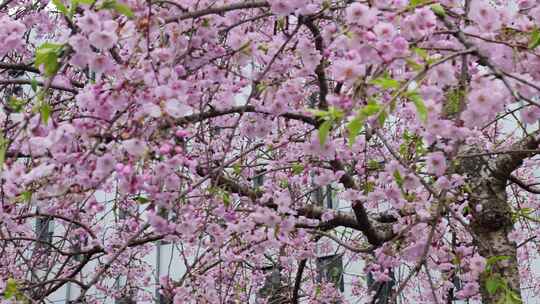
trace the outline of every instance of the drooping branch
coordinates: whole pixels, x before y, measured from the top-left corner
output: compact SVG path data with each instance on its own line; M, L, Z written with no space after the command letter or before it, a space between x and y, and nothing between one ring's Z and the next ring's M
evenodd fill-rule
M524 190L528 192L536 194L540 194L540 189L534 188L530 185L528 185L524 182L515 176L514 175L510 175L509 178L510 181L518 186Z
M0 85L31 85L34 83L39 86L45 87L46 83L42 81L34 81L26 79L14 79L6 80L0 79ZM76 94L78 93L78 90L71 88L63 86L52 84L48 87L54 89L71 93Z
M0 69L9 70L22 71L34 73L40 73L39 69L36 68L25 64L21 64L11 63L0 62Z
M202 17L207 15L218 14L222 14L226 12L237 10L255 8L261 8L270 6L267 1L245 1L233 4L219 7L211 8L204 9L183 14L179 16L172 17L167 19L165 19L165 23L169 23L176 22L183 20Z
M231 114L248 113L248 112L264 114L272 115L272 114L263 110L259 109L252 105L247 105L243 106L238 106L223 110L213 110L205 112L193 114L178 119L174 122L181 125L190 123L199 122L208 119ZM289 119L301 121L316 127L320 124L317 120L309 116L298 113L285 113L278 116L280 116Z
M315 43L315 47L319 52L322 57L320 61L315 70L316 75L317 75L319 91L319 108L324 109L328 108L327 101L327 96L329 91L327 79L325 71L324 45L324 42L319 29L315 24L312 18L306 17L301 19L304 25L309 29L313 36Z

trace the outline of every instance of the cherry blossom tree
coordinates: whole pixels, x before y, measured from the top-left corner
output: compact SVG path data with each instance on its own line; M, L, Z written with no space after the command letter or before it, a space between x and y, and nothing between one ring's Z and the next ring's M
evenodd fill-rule
M540 192L537 180L540 107L540 1L440 0L245 0L0 0L0 204L0 289L5 303L42 303L69 283L80 290L73 303L103 303L104 299L128 297L147 304L158 295L171 303L450 303L458 299L487 303L525 303L527 295L540 293L540 276L533 265L538 259ZM333 251L360 268L347 287L350 297L339 292L339 284L318 274L316 257ZM178 248L172 264L186 268L181 276L159 275L145 260L158 241ZM322 201L332 196L342 208L333 208ZM120 275L127 283L120 287L113 284Z

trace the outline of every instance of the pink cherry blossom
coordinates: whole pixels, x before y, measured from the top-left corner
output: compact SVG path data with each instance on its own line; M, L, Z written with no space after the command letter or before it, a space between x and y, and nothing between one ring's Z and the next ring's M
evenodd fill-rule
M383 290L407 303L448 303L458 301L477 303L527 302L540 290L540 274L535 267L540 237L538 185L540 60L538 42L540 7L537 1L422 1L392 0L354 1L295 0L105 1L83 3L11 0L0 3L0 108L0 289L4 302L68 301L93 304L114 302L233 303L297 302L318 304L378 301ZM493 293L491 278L502 278L504 287Z
M434 152L429 154L426 160L427 167L427 171L436 175L439 176L443 175L445 172L447 167L445 155L441 152Z
M104 31L93 31L89 36L89 40L92 45L99 49L105 50L109 49L113 47L117 40L117 38L114 32Z
M123 147L128 154L135 156L140 156L145 153L146 149L147 149L146 145L142 140L138 139L128 139L130 140L125 140L123 143Z

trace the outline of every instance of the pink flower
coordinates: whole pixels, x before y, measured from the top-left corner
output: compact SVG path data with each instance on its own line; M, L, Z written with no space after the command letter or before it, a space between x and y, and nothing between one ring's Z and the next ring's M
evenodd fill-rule
M142 113L151 117L156 118L161 117L162 114L161 109L159 106L151 102L146 102L142 107Z
M49 175L52 174L55 168L55 164L48 164L44 163L36 167L24 176L22 178L24 184L28 184L32 182L33 181L40 179Z
M289 107L286 101L286 99L276 99L278 98L274 99L269 108L269 112L275 115L278 115L283 114L287 112Z
M455 267L454 264L450 263L440 263L442 264L438 265L440 270L443 271L449 271Z
M101 23L97 14L90 11L91 10L86 10L83 17L79 18L77 23L80 28L81 28L83 32L88 33L93 32L91 31L99 30L101 27Z
M456 293L456 297L459 299L464 299L469 298L477 294L479 290L479 286L477 282L468 282L463 288Z
M451 187L451 183L449 179L447 177L443 176L442 176L437 179L436 184L437 187L443 190L446 190L450 188Z
M332 65L332 69L334 74L334 78L338 81L353 81L364 72L363 66L356 62L349 60L338 60Z
M418 187L420 186L420 182L418 178L414 175L412 174L408 174L404 176L403 181L403 187L408 190L414 190Z
M536 7L531 10L530 9L529 15L534 18L533 19L536 24L536 25L540 25L540 6L536 6Z
M97 159L96 166L96 170L99 174L99 175L103 176L109 173L114 170L115 164L116 162L114 158L111 154L106 154Z
M424 251L425 251L426 245L424 242L418 242L418 243L410 245L410 246L406 248L402 251L402 255L405 260L411 262L415 262L419 259L420 259Z
M446 160L445 155L441 152L432 152L434 153L430 153L427 157L427 170L428 172L436 175L439 176L443 175L446 169Z
M395 38L392 41L392 46L394 50L395 55L404 55L408 52L409 46L409 45L408 41L404 38L400 36Z
M485 269L486 263L486 259L483 257L477 254L475 254L469 261L469 267L471 271L478 275L478 274L482 273Z
M330 210L328 210L324 212L321 217L321 220L325 222L332 220L335 216L334 211Z
M2 57L7 53L16 49L22 46L23 42L23 36L26 30L26 26L22 23L7 16L2 16L0 19L0 40L2 43L0 46L0 57Z
M73 48L78 53L88 53L92 52L88 39L82 35L78 34L69 38L68 42Z
M469 18L476 22L480 29L487 32L492 32L498 30L502 25L501 19L499 14L497 10L488 1L482 0L478 0L476 1L472 1L470 7Z
M525 108L520 111L521 117L523 122L527 124L533 124L537 122L540 118L540 107L538 107L534 105Z
M113 68L113 64L110 58L104 55L97 55L90 59L89 66L90 70L91 70L97 73L103 73L108 71Z
M188 106L175 99L172 99L165 102L164 111L169 115L174 118L179 118L188 115L192 113L192 109Z
M161 234L165 234L169 232L169 226L166 220L160 216L154 213L149 213L148 216L148 222L155 230L157 232Z
M314 156L318 156L324 158L333 158L335 154L335 146L332 140L328 139L326 143L325 144L321 146L320 142L319 141L318 136L312 136L312 137L311 141L307 143L304 147L304 152L309 155Z
M497 102L495 97L492 90L485 88L487 89L480 89L472 90L469 95L468 98L471 108L480 113L488 114L493 104Z
M432 82L436 82L440 85L452 85L452 84L456 83L457 79L454 74L455 72L454 73L455 68L448 62L436 66L430 73L431 79Z
M390 41L393 38L395 34L395 30L394 26L390 23L384 22L380 22L374 27L373 31L377 36L378 39Z
M351 24L355 24L366 27L371 27L376 23L377 19L377 13L378 13L376 9L372 9L369 7L361 3L355 2L349 6L346 10L346 21Z
M427 210L422 208L423 209L417 210L417 214L420 221L426 221L432 218L432 215Z
M115 33L114 32L104 31L93 31L89 36L90 43L97 48L101 50L106 50L112 48L117 41L117 37Z
M486 115L476 110L469 107L464 111L463 112L461 117L465 123L466 127L476 127L481 126L487 122L488 118Z
M293 6L290 0L271 0L273 1L269 1L271 5L271 11L275 14L279 16L285 16L290 14L293 13L296 8Z
M70 64L83 68L87 66L89 62L89 56L86 54L79 53L75 53L72 57L71 55Z
M145 153L147 148L145 143L142 140L135 138L131 139L129 139L124 141L122 145L126 152L133 156L137 156L135 157L141 156Z

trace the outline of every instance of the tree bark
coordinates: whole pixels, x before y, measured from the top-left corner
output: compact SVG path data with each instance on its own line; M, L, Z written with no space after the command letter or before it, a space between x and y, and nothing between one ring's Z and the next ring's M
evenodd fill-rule
M512 170L508 166L509 162L501 162L501 159L491 159L484 156L472 158L462 162L461 167L468 176L468 184L470 188L469 205L472 216L471 229L480 255L494 263L489 263L480 280L480 291L482 298L482 303L489 304L501 303L513 293L514 299L521 298L520 281L517 258L517 244L507 236L513 230L512 211L506 193L506 185L508 177ZM490 292L487 287L490 280L502 284ZM504 166L499 165L504 163Z

